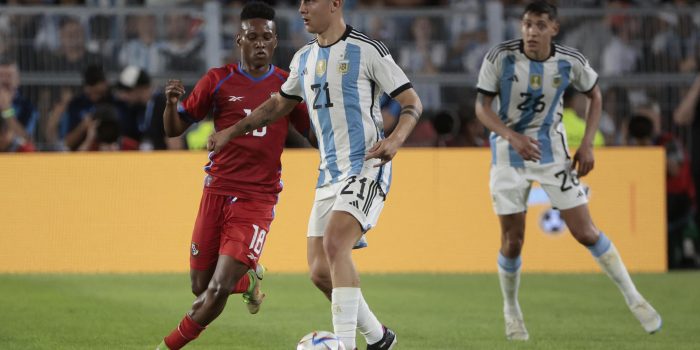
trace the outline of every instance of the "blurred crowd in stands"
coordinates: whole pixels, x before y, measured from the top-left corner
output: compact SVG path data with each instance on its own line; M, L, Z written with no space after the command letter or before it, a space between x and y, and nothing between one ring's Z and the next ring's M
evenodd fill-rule
M189 88L206 70L204 19L201 11L177 11L181 6L201 9L202 0L0 0L0 152L198 149L203 149L214 125L209 121L195 126L181 138L166 138L161 121L165 100L161 89L164 80L190 75ZM595 146L661 146L666 148L670 267L700 265L691 240L699 246L695 186L700 180L700 77L693 79L700 69L700 3L690 0L656 0L640 1L618 0L558 0L562 14L569 8L601 10L591 15L563 15L557 42L580 49L600 75L604 101L604 114ZM485 0L346 0L347 16L348 23L387 44L395 60L412 78L427 111L405 145L421 147L488 147L488 133L475 117L474 109L476 73L490 45ZM267 1L293 15L277 17L279 44L274 62L285 69L294 52L311 38L294 12L299 1ZM242 1L220 0L222 8L221 34L222 62L236 63L239 54L234 42ZM576 148L585 128L586 98L575 92L567 90L563 119L571 148ZM144 11L115 15L105 12L4 12L5 5L17 9L41 6L96 8L143 7ZM505 39L519 37L519 7L524 1L503 0ZM399 112L398 104L385 95L381 103L387 134L391 132ZM299 135L291 135L288 147L309 147ZM445 78L456 74L466 81L446 83ZM414 9L431 9L422 15ZM396 15L384 15L394 9Z

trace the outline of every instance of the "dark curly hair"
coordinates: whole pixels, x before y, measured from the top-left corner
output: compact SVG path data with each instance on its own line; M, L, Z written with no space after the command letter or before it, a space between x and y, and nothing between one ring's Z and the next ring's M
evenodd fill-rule
M275 10L271 6L266 3L259 1L253 1L246 3L241 12L240 19L242 21L250 19L259 18L269 20L274 20L275 14Z

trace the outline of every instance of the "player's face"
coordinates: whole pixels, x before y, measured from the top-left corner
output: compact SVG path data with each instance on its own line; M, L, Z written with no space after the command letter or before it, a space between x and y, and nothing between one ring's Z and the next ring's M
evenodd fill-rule
M339 1L333 0L301 0L299 11L304 22L305 27L309 33L316 34L325 32L330 25L334 6Z
M88 99L94 103L99 102L102 98L106 96L109 88L107 82L100 82L94 85L87 85L83 87L83 90Z
M273 21L259 18L255 18L242 21L241 26L241 31L237 37L237 43L241 49L241 57L245 64L255 67L260 67L269 65L272 59L272 56L277 45L276 27Z
M80 23L76 22L71 22L64 24L60 31L60 39L62 47L67 51L76 50L83 51L85 43L84 40L84 32L82 27Z
M543 58L549 51L553 37L558 33L559 27L557 22L551 19L548 14L540 14L529 12L524 14L521 25L521 32L524 43L526 53L530 56L534 56L537 58Z
M19 76L17 66L13 64L6 65L0 65L0 89L6 89L9 91L15 91L19 84Z

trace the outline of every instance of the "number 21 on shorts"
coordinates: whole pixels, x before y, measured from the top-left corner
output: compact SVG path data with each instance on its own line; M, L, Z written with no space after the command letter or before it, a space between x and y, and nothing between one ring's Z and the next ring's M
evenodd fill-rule
M264 244L267 232L263 229L262 229L257 225L253 224L254 233L249 246L249 249L259 256L261 254Z

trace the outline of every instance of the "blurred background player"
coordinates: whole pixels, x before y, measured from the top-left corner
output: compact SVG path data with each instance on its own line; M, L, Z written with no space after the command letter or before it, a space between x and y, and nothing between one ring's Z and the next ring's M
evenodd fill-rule
M230 293L242 293L251 313L257 313L264 296L260 290L263 269L258 263L274 214L274 208L282 187L280 180L281 165L280 158L288 131L290 120L303 133L308 132L308 116L302 104L284 114L289 116L255 130L229 143L218 153L209 154L203 193L192 237L190 260L192 291L197 296L190 311L156 349L180 349L195 338L222 312ZM191 124L204 119L211 110L216 129L222 130L245 118L255 108L276 93L287 79L288 73L270 64L278 40L273 9L264 3L250 2L241 11L241 25L236 41L241 51L241 62L212 69L201 79L187 99L179 106L178 100L186 91L179 80L170 80L165 88L167 101L164 117L165 133L171 137L181 135Z
M164 128L163 117L166 101L165 95L160 90L156 91L152 83L152 79L145 69L132 65L124 68L120 75L116 86L116 90L119 97L126 105L125 121L123 131L124 136L138 141L139 149L146 150L184 149L184 141L182 137L176 137L172 138L166 137Z
M95 107L94 111L86 119L88 124L86 136L77 151L134 151L139 149L139 145L138 141L127 136L122 135L120 122L118 113L115 107L108 104L103 104Z
M31 141L27 140L23 137L17 134L16 130L11 126L6 118L0 118L0 152L34 152L35 148Z
M629 308L647 332L654 333L661 328L661 317L636 289L614 245L593 223L587 205L587 197L577 177L587 175L594 167L593 142L601 114L602 100L597 82L598 76L583 55L571 48L552 43L552 39L559 31L556 7L544 1L535 1L526 6L522 16L521 27L522 39L507 41L493 48L484 59L478 80L477 115L484 125L491 130L492 160L490 187L495 211L499 217L502 233L498 264L499 278L504 299L504 314L507 338L513 340L525 340L529 338L517 298L521 267L521 250L523 245L528 193L533 181L537 181L547 193L553 205L561 211L561 215L576 240L588 248L596 261L620 289ZM589 99L585 133L572 162L566 148L565 137L558 130L555 118L561 111L563 91L570 85L585 93ZM495 96L499 97L500 107L497 114L491 107Z
M119 118L120 124L125 120L125 112L126 106L124 102L115 97L110 87L102 67L95 65L91 65L86 67L83 73L83 83L82 94L72 98L65 107L65 111L54 111L53 116L61 118L58 123L50 122L50 124L59 127L58 134L63 141L66 148L70 150L77 150L86 138L89 127L93 121L91 119L97 105L111 105L116 109Z
M8 58L4 58L0 57L0 111L1 117L5 119L9 127L13 129L14 133L26 140L31 141L33 137L37 123L38 115L37 111L33 105L28 99L21 95L19 91L20 79L18 67L15 61Z
M334 332L343 342L347 349L355 349L357 328L365 336L369 349L392 349L397 341L393 331L381 325L364 300L360 288L359 275L354 266L351 251L363 234L376 225L389 189L392 170L391 161L415 126L422 112L421 102L407 77L394 61L385 45L346 25L343 16L343 0L319 0L315 1L302 1L299 10L307 31L316 35L315 39L297 51L290 65L290 76L279 94L254 110L250 117L232 127L212 135L209 149L218 152L224 150L229 141L273 121L292 110L300 102L305 99L321 154L320 174L309 222L307 256L313 282L332 302L331 306ZM379 103L385 91L401 105L400 120L389 137L384 139Z

